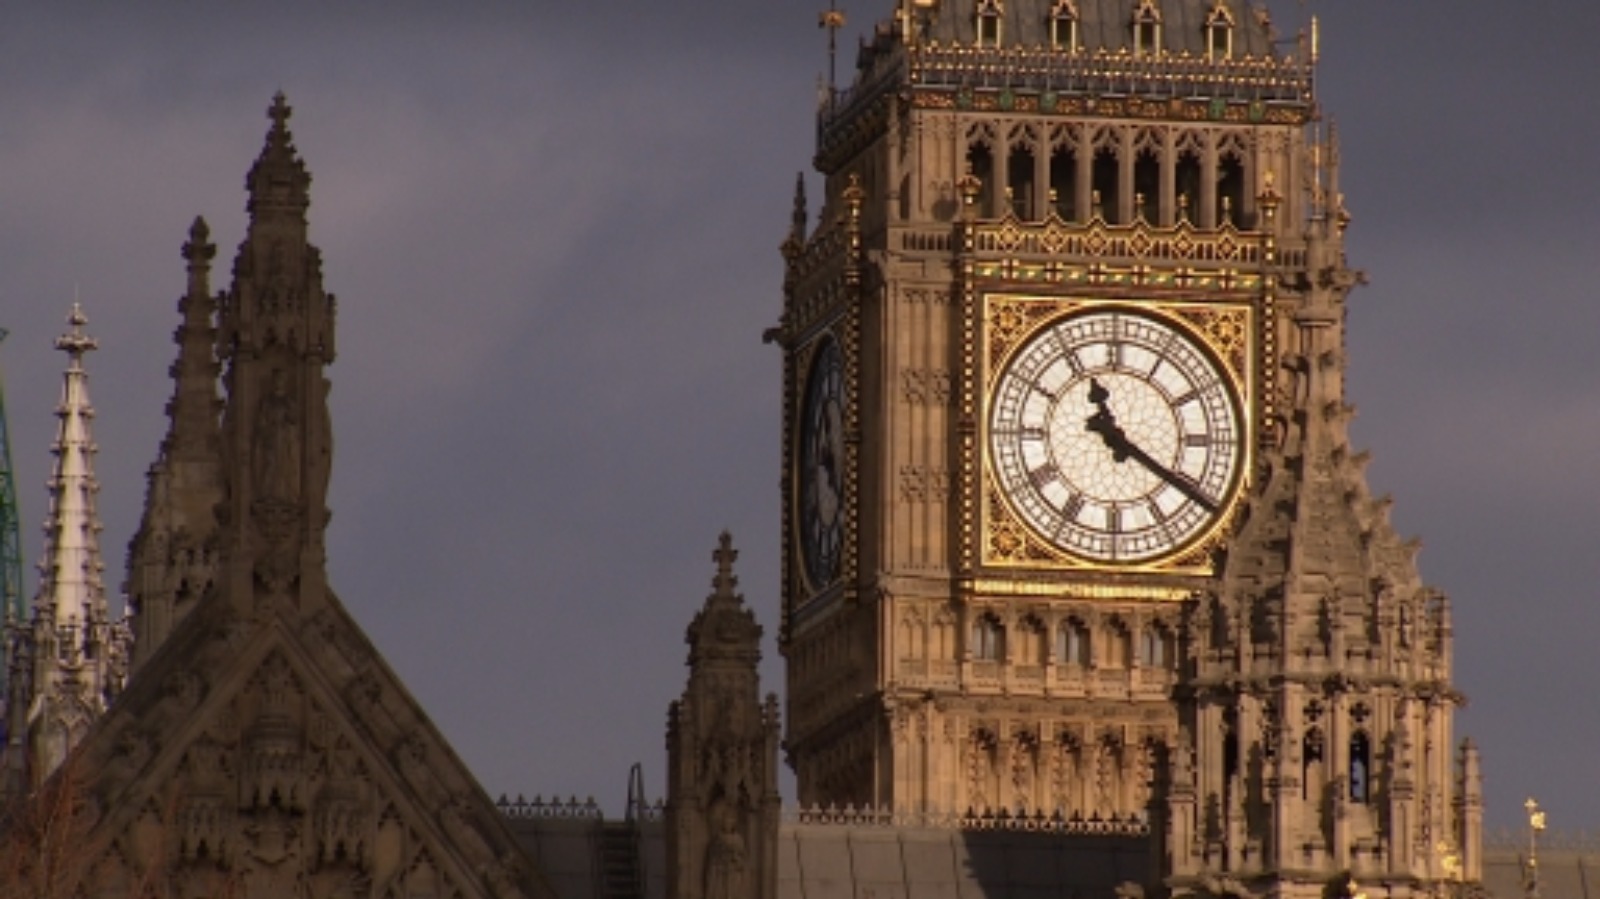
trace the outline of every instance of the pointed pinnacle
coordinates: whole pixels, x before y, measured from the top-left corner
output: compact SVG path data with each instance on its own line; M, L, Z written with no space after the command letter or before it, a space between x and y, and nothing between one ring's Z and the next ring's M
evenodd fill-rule
M291 110L280 90L267 111L271 124L260 155L246 176L246 184L249 197L246 208L254 220L258 213L288 213L302 217L309 202L307 195L310 178L297 154L287 124Z
M733 549L731 535L725 530L720 535L718 548L712 553L717 566L717 573L712 583L716 597L736 598L737 577L733 573L733 564L739 553Z
M84 327L88 321L79 304L75 301L67 320L71 328L70 332L57 338L55 347L68 353L74 365L79 364L84 353L97 349L97 341L84 332Z
M192 266L202 265L209 262L214 257L216 250L215 246L209 243L209 228L204 218L197 215L190 228L188 241L183 244L182 251L183 257L190 262Z
M287 105L285 94L280 90L274 93L272 104L268 110L268 115L274 125L269 133L271 137L281 139L275 142L287 143L289 135L287 128L287 122L292 113L292 108Z
M797 174L792 216L792 233L797 240L804 241L808 215L804 176L803 172Z

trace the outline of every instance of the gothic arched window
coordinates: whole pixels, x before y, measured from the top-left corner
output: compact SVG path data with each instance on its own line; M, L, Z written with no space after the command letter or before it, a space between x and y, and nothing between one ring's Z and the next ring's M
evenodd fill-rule
M1049 14L1051 45L1053 49L1071 53L1075 53L1079 47L1078 32L1079 15L1075 0L1056 0Z
M1090 661L1089 629L1081 622L1076 619L1069 619L1061 625L1058 631L1057 655L1061 664L1080 668L1089 666Z
M1176 220L1193 222L1195 210L1199 200L1202 168L1199 155L1193 148L1185 148L1179 152L1175 167L1175 191L1178 207Z
M1134 52L1138 55L1155 55L1161 52L1161 16L1160 11L1154 0L1141 0L1134 12L1132 25Z
M1205 21L1205 27L1207 54L1209 60L1232 58L1234 18L1223 0L1216 0Z
M972 655L975 660L986 661L997 661L1002 658L1004 650L1004 629L995 616L987 613L980 616L974 623L972 634Z
M1365 804L1369 801L1371 793L1371 768L1370 745L1367 735L1362 731L1356 731L1350 739L1349 768L1349 798L1352 802Z
M1008 160L1008 179L1007 192L1010 210L1019 220L1028 221L1038 218L1034 213L1035 193L1035 163L1032 148L1024 143L1012 146Z
M1310 727L1303 738L1302 757L1302 799L1318 800L1322 797L1323 777L1323 755L1324 749L1323 736L1320 728Z
M1035 666L1043 664L1046 645L1046 629L1038 619L1030 615L1019 623L1013 634L1013 661L1018 665Z
M1164 650L1159 630L1154 627L1147 627L1141 632L1140 662L1142 666L1154 668L1164 666L1165 662Z
M1159 210L1161 170L1159 151L1153 147L1139 149L1135 156L1134 173L1134 189L1135 193L1133 214L1136 221L1144 221L1154 224L1159 222L1161 218Z
M996 48L1000 46L1002 10L1000 0L980 0L976 12L976 42L978 46Z
M1168 669L1176 667L1176 649L1171 633L1160 625L1151 625L1143 630L1141 635L1140 656L1141 665L1148 668Z
M1236 227L1243 227L1242 215L1243 211L1245 178L1242 160L1230 154L1224 156L1219 166L1217 186L1218 209L1216 219L1219 225L1230 224Z
M1049 171L1050 183L1050 197L1055 213L1064 221L1074 220L1077 170L1077 154L1071 146L1063 144L1055 148L1051 154Z
M1119 202L1118 189L1120 178L1120 164L1117 151L1114 147L1108 145L1098 147L1092 161L1091 198L1091 215L1097 216L1107 223L1117 223L1121 220L1118 215Z
M977 213L980 217L989 217L994 215L994 180L995 170L994 155L988 145L975 142L968 147L967 160L968 172L978 181L979 189L976 199Z

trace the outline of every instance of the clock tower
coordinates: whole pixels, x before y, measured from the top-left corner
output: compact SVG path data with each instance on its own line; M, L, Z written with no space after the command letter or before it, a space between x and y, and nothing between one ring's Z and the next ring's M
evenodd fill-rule
M1449 603L1417 579L1413 544L1397 539L1345 439L1343 303L1362 276L1345 265L1336 143L1315 102L1316 31L1280 42L1265 10L1238 0L901 0L861 47L853 83L821 97L815 165L823 177L822 207L813 227L801 181L787 241L784 315L770 336L784 349L783 651L788 669L787 750L803 804L852 804L944 819L1006 814L1098 822L1119 832L1153 834L1169 884L1315 893L1344 874L1415 884L1476 876L1477 754L1452 750Z

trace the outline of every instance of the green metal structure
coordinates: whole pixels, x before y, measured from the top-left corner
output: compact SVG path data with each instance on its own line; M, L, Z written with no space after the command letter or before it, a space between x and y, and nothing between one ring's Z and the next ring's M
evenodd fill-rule
M20 517L15 486L15 470L12 463L5 410L3 377L0 377L0 606L7 621L21 623L26 613L23 585L24 561L21 551L20 528ZM8 665L0 665L0 686L5 683ZM0 327L0 343L8 334L6 329Z

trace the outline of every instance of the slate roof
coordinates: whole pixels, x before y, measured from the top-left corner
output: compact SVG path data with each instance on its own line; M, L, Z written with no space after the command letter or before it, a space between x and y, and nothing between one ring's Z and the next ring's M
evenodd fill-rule
M1152 853L1148 838L1110 835L1062 835L1048 832L963 830L954 828L788 823L779 828L777 896L781 899L845 899L907 897L922 899L1111 899L1118 884L1148 880ZM601 845L604 822L598 817L524 817L509 820L513 834L560 899L610 899ZM666 899L665 836L661 821L645 821L636 830L643 899Z
M1112 899L1117 883L1146 881L1152 862L1148 840L1133 837L1062 835L1016 831L970 831L948 828L884 827L786 823L779 829L779 899L892 899L996 899L1000 897ZM560 899L609 899L601 855L602 820L596 810L593 816L512 817L510 829ZM1540 899L1600 899L1600 843L1600 839L1540 848ZM1501 839L1485 847L1484 885L1491 896L1509 899L1525 895L1520 851ZM639 899L665 899L665 833L660 819L640 823L637 844L643 884Z

